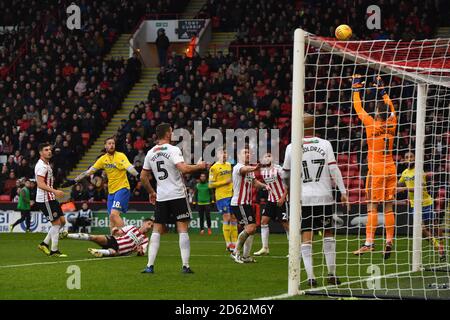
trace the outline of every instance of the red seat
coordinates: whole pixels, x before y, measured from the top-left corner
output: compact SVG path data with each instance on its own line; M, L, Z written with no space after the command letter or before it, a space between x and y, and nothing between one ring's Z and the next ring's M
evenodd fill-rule
M340 170L342 175L345 177L349 176L348 175L348 165L346 163L342 164L339 163L338 166Z
M161 95L165 95L166 93L166 88L159 88L159 91Z
M0 195L0 201L11 201L10 195Z
M88 145L90 138L90 133L88 132L83 132L82 134L81 132L82 142L84 146L87 146Z
M349 125L351 120L349 116L344 116L346 117L341 117L340 119L342 123L348 126Z
M166 93L169 94L172 92L174 88L170 87L168 88L166 88Z
M170 101L171 99L171 95L169 94L164 94L166 95L162 95L161 98L162 101Z
M349 158L350 157L346 154L338 154L337 158L337 162L340 164L348 164Z
M260 117L262 118L266 116L267 111L263 110L262 110L258 111L259 118Z

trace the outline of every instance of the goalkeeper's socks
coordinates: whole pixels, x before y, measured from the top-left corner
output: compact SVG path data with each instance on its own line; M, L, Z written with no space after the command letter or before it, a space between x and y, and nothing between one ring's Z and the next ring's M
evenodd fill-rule
M179 235L179 244L182 261L183 266L189 267L190 251L190 243L189 236L187 232L180 232Z
M74 234L69 234L68 233L67 238L71 239L80 240L89 240L89 234L83 233L76 233Z
M336 274L336 240L332 237L326 237L324 238L323 239L323 249L327 266L329 274L334 275Z
M315 279L314 272L313 273L312 253L312 244L308 243L304 243L306 244L301 244L301 248L302 258L306 272L307 272L308 279Z
M368 215L366 227L366 246L369 244L373 244L376 230L378 223L378 212L376 208L368 212Z
M393 211L389 211L385 213L385 222L386 238L386 242L388 243L392 243L393 241L395 229L395 216Z
M227 248L230 245L231 241L231 227L229 223L231 222L227 221L223 221L223 225L222 228L223 234L226 244Z
M154 265L155 260L160 246L160 234L156 232L152 232L151 238L150 239L150 243L148 247L148 262L147 266L149 267Z
M265 224L266 225L261 225L261 233L262 247L267 249L268 247L269 249L269 225Z
M254 235L249 235L247 239L244 244L243 251L243 257L249 257L251 252L252 245L253 243Z

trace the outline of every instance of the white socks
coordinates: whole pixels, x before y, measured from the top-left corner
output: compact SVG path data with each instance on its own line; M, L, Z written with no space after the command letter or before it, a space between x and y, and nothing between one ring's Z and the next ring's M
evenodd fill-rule
M188 233L184 232L180 232L182 233L179 233L179 244L181 255L183 266L189 267L190 249L190 242Z
M102 254L105 258L105 256L110 256L112 252L108 249L97 249L97 252L102 253Z
M249 236L249 234L244 230L239 234L237 244L235 248L235 253L240 253L244 244Z
M151 266L154 265L154 262L156 258L159 249L160 243L160 234L156 232L152 232L151 238L150 239L150 243L148 247L148 262L147 266Z
M305 269L307 273L308 279L315 279L314 272L313 273L312 253L312 244L308 243L310 244L301 244L301 249L302 257Z
M51 227L45 238L43 241L47 246L48 246L51 240Z
M253 242L254 236L255 235L249 235L247 239L244 244L243 257L249 257L250 255L251 250Z
M71 239L80 240L89 240L89 234L83 233L76 233L74 234L69 234L68 233L67 238Z
M323 249L325 257L328 270L328 273L334 276L336 272L336 242L334 238L332 237L326 237L324 238L323 239Z
M60 225L52 225L49 231L49 233L51 240L51 251L57 251L58 249L59 235Z
M266 249L270 248L269 247L268 242L269 244L269 225L265 224L267 225L261 225L261 233L262 247Z

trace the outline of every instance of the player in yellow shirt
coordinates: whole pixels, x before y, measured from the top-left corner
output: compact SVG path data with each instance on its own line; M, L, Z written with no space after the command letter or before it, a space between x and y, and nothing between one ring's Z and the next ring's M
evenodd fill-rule
M121 213L126 213L128 208L128 204L130 196L130 185L127 176L127 171L134 176L138 176L138 172L129 161L124 153L116 151L115 146L115 137L110 137L105 140L105 154L104 154L98 158L94 165L73 180L68 180L62 187L66 187L74 184L91 175L98 170L104 170L108 179L108 191L107 210L110 217L110 227L111 231L124 226L123 220L120 216Z
M227 249L231 252L234 250L237 240L238 235L237 220L235 216L231 213L230 208L231 198L233 193L232 174L232 168L230 163L226 161L227 159L227 151L223 148L217 149L217 162L210 168L209 175L209 187L215 189L215 195L217 208L220 214L222 214L223 220L223 233Z
M431 177L433 173L424 173L422 185L423 185L422 204L422 230L424 237L431 242L439 254L441 261L445 261L445 254L444 245L442 239L442 231L437 224L435 228L435 217L433 207L434 200L428 192L426 187L427 183L427 177ZM408 196L410 207L410 213L414 213L414 189L415 169L414 165L415 161L415 155L411 152L405 153L405 160L408 166L408 168L403 171L398 182L398 192L408 191ZM436 239L435 236L436 235L440 240Z

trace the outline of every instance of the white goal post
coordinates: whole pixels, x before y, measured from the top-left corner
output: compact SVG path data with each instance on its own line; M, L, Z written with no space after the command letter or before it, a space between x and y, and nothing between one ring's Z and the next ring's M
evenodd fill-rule
M318 37L308 33L301 29L296 29L294 34L293 63L291 156L290 201L288 280L288 296L306 293L300 288L302 270L300 255L301 237L300 233L301 215L302 166L303 116L306 102L305 93L305 85L308 71L307 57L311 51L318 66L329 68L328 75L344 82L352 82L346 70L364 69L366 77L381 74L401 80L397 87L404 95L403 83L408 83L408 90L414 91L415 111L415 119L411 126L415 127L414 138L415 144L412 150L415 155L415 177L422 177L424 172L426 128L427 96L430 86L443 88L437 92L444 92L441 96L437 95L432 98L450 109L450 39L441 39L405 42L385 40L363 41L335 41L334 39ZM406 238L412 242L412 247L409 251L411 258L408 263L410 272L423 272L422 241L422 199L424 187L421 179L414 179L414 208L412 236ZM343 101L340 95L337 104L340 112L341 105L351 105L351 99ZM316 73L316 77L328 81L324 76ZM339 59L339 64L334 64L333 59ZM331 76L338 68L340 73ZM348 275L349 283L355 281ZM403 289L397 289L401 297ZM325 91L323 95L328 93L322 88L316 91ZM399 274L408 273L399 269ZM349 131L353 127L350 122ZM344 254L351 255L351 251Z

